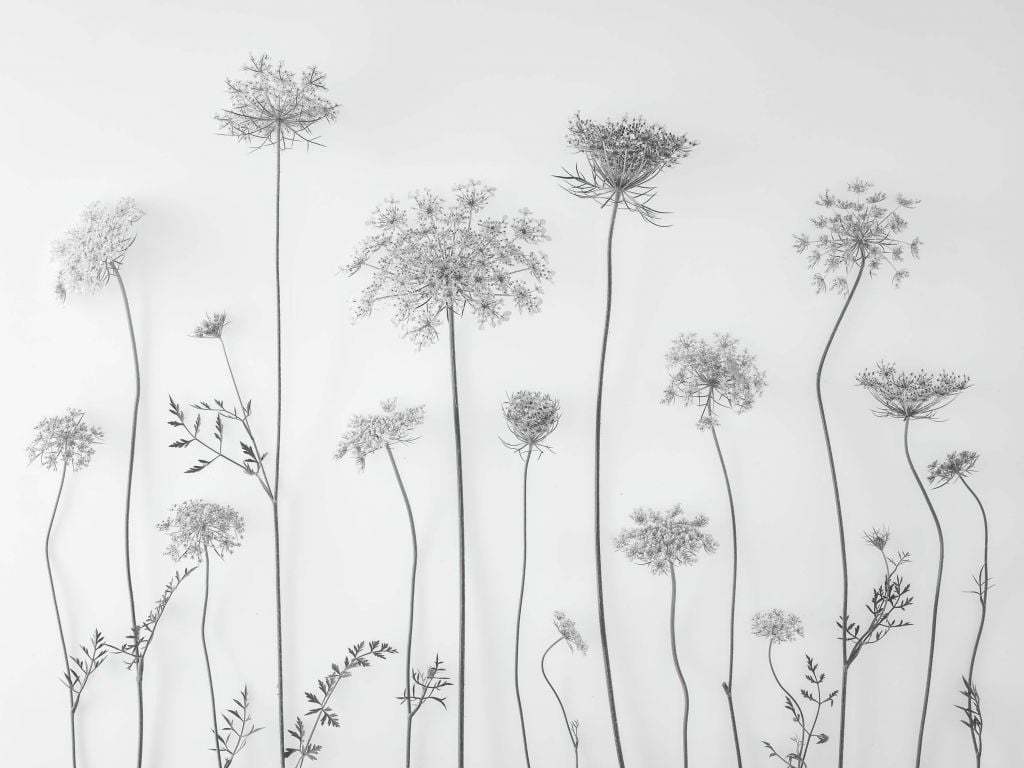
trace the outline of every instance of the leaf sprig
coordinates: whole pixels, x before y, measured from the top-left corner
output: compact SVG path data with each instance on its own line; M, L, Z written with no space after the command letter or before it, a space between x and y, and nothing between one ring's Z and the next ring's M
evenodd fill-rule
M450 678L439 655L435 654L435 661L425 670L413 670L410 680L411 693L406 693L396 698L401 702L410 702L414 705L410 715L415 716L426 701L435 701L446 709L446 697L440 695L440 691L452 685Z
M62 681L69 689L72 697L71 708L72 715L76 712L86 685L91 676L96 672L106 659L108 647L102 634L96 629L90 637L89 645L80 645L83 656L69 656L69 669L63 674Z
M183 581L198 568L194 566L181 572L176 572L173 578L166 584L162 593L144 621L139 625L132 627L125 640L120 646L106 645L106 647L129 658L126 662L127 668L131 669L143 661L153 640L160 621L164 614L171 599Z
M245 747L250 736L264 729L254 725L250 712L250 703L246 685L237 698L233 699L233 707L220 714L224 724L216 735L221 751L226 757L223 768L229 768Z

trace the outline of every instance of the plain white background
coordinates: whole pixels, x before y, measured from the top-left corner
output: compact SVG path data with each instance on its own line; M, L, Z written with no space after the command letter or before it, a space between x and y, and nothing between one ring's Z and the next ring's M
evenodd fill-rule
M813 392L814 369L839 299L815 294L791 235L807 228L817 193L858 176L923 200L909 230L926 244L899 291L881 273L858 295L828 366L826 389L851 541L852 606L862 606L878 576L877 554L858 541L858 531L883 524L913 557L914 625L865 652L850 675L849 766L905 766L913 762L936 549L931 520L902 458L899 423L875 418L853 375L877 361L969 372L975 385L936 423L914 424L911 443L918 467L957 448L982 453L975 485L991 512L994 591L977 677L985 706L987 766L1012 766L1019 757L1021 524L1011 489L1019 471L1020 306L1021 8L1012 2L788 3L548 2L61 2L8 5L0 38L6 109L2 123L4 240L2 293L3 495L0 735L7 765L47 768L67 762L64 698L42 546L57 478L24 461L35 421L76 405L107 433L89 470L70 477L55 536L57 577L71 639L81 641L96 626L113 639L128 631L120 532L132 380L126 330L116 289L55 303L47 249L90 200L133 195L146 213L124 271L138 327L144 375L132 538L140 606L154 599L174 569L155 525L172 503L194 496L236 505L250 525L243 549L214 568L210 647L222 702L247 682L262 726L238 765L273 765L273 613L269 510L255 482L225 469L182 475L192 456L167 448L166 395L186 402L231 394L216 346L187 335L205 312L229 311L228 341L265 445L273 431L272 158L217 135L212 115L226 104L222 79L236 76L249 53L266 51L295 70L317 63L342 109L316 149L284 157L285 417L282 473L287 717L306 710L302 694L361 638L403 644L409 547L403 508L384 456L373 456L364 473L331 457L348 418L390 396L428 408L420 441L397 452L420 524L422 560L416 664L456 659L456 532L446 350L441 344L417 353L382 314L353 326L349 304L363 282L338 274L382 198L478 178L497 187L494 214L529 206L548 221L553 279L542 312L490 330L459 323L469 545L468 766L522 766L512 678L521 461L502 446L501 400L515 388L540 388L561 398L565 412L550 453L531 470L531 562L525 619L523 692L536 765L571 765L571 750L536 662L553 635L550 611L564 608L597 644L591 537L592 408L602 303L604 212L561 191L552 175L574 160L563 143L567 117L577 109L597 118L637 112L701 141L697 151L658 182L670 229L621 216L606 406L605 526L610 540L634 506L674 504L711 516L714 534L728 538L726 499L709 435L694 429L695 411L660 405L664 352L675 333L729 331L757 354L770 379L766 397L747 415L725 418L720 432L735 484L742 541L736 698L747 764L768 765L760 739L784 744L791 728L748 622L754 610L778 606L802 615L808 636L777 654L787 680L798 686L804 651L838 680L839 548ZM679 765L681 701L668 650L668 585L606 547L610 637L625 751L631 766ZM947 564L925 764L932 768L973 765L968 734L954 710L978 612L967 590L980 559L980 520L965 491L954 486L933 495L947 534ZM147 662L148 767L210 765L197 579L173 600ZM730 766L732 752L724 695L729 561L726 549L681 574L680 657L692 689L691 756L693 766ZM343 728L323 733L323 765L399 765L402 759L401 658L356 673L337 698ZM90 685L79 715L82 766L130 765L134 749L133 677L112 659ZM614 762L599 653L551 655L551 668L582 734L581 765L606 768ZM416 764L446 767L454 762L455 714L435 707L416 717ZM812 751L815 766L835 759L830 743ZM835 736L836 711L822 725Z

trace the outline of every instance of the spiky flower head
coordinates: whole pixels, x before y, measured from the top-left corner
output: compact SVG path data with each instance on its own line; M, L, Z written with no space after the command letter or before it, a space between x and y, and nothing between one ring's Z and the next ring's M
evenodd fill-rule
M515 438L514 442L505 442L505 445L520 453L529 450L544 450L544 442L558 426L560 415L560 405L557 399L549 395L536 391L520 390L511 395L503 405L502 410L509 431Z
M873 411L877 416L904 419L933 419L940 410L945 407L970 386L969 376L944 371L937 373L922 370L915 372L898 371L893 365L879 362L874 370L863 371L856 379L858 385L866 388L881 406Z
M646 221L653 222L663 213L649 206L657 191L652 182L662 171L675 165L689 154L697 144L684 134L674 134L659 125L650 123L641 117L629 117L601 122L583 118L578 112L570 119L567 140L571 149L585 156L589 171L581 171L579 166L556 177L563 181L564 188L576 197L598 200L602 207L617 200L628 210L639 213Z
M882 528L872 528L870 531L866 531L863 536L866 543L883 553L890 539L891 534L888 528Z
M380 402L381 412L373 414L353 416L349 422L349 428L343 435L334 457L339 460L351 455L360 469L364 469L367 457L373 453L396 444L408 443L415 439L410 433L423 423L425 406L421 405L405 409L397 409L397 399L393 398Z
M929 471L928 480L938 488L954 482L959 479L969 476L975 472L975 466L979 457L977 453L972 451L950 452L944 460L931 462L928 467Z
M709 523L708 516L700 515L687 520L681 505L677 504L666 510L657 510L649 508L637 508L629 515L634 525L623 530L614 540L615 547L634 563L647 566L656 574L668 573L673 567L696 564L699 551L714 553L718 545L716 540L703 530Z
M245 530L245 521L233 507L199 500L189 500L171 506L172 516L157 524L158 530L167 533L171 541L165 553L176 561L187 559L202 562L209 550L222 558L241 545Z
M65 301L69 293L90 294L104 287L122 264L135 238L133 227L144 215L131 197L124 197L111 206L96 202L89 204L82 213L79 222L51 244L51 257L57 267L55 292L60 301Z
M565 613L561 611L555 611L553 615L553 622L555 627L567 644L572 650L578 650L585 656L589 649L587 642L583 639L577 628L575 621L567 617Z
M771 640L777 643L785 643L794 641L798 636L803 638L804 632L802 621L796 614L784 612L780 609L772 609L765 611L760 611L754 614L751 624L752 633L756 636Z
M226 81L230 102L229 108L215 115L221 131L257 148L280 143L282 149L288 149L298 141L308 145L319 143L312 129L321 121L331 122L336 120L338 105L326 98L326 76L314 66L306 68L298 77L280 62L275 65L266 53L258 57L251 55L248 63L242 67L248 79Z
M88 466L95 452L94 445L102 440L103 434L101 429L87 425L84 421L84 412L78 409L68 408L63 415L43 419L35 425L34 437L26 449L30 462L38 460L43 467L50 470L56 470L66 465L75 472Z
M919 201L897 194L893 205L884 192L872 192L874 184L857 179L846 186L852 197L841 199L827 190L817 199L817 205L827 211L809 220L818 233L811 236L802 234L795 236L795 247L798 253L806 255L809 268L816 270L813 279L819 293L828 290L847 293L849 274L864 268L872 277L886 264L893 270L893 283L897 286L910 274L903 265L908 251L915 259L919 257L921 241L917 238L907 241L900 237L909 225L900 212L917 207Z
M666 365L670 374L670 382L666 388L662 402L668 404L680 397L686 406L695 403L702 409L697 424L700 429L707 429L719 424L715 409L724 407L739 413L749 410L766 387L766 375L756 364L756 357L745 349L740 349L738 341L729 334L715 334L711 343L691 333L678 335L666 355Z
M510 319L509 301L521 312L536 313L541 307L542 282L552 279L546 256L534 247L548 238L544 221L523 208L515 218L486 218L482 215L495 190L476 181L454 187L455 199L451 202L429 191L414 192L408 210L393 199L378 207L367 224L376 231L359 245L356 256L346 267L350 276L367 267L372 274L355 305L355 318L367 317L379 303L391 305L395 322L419 348L434 342L448 311L460 316L468 310L475 315L481 327L497 325Z
M224 312L208 314L194 329L192 335L194 338L208 339L221 339L224 328L229 322Z

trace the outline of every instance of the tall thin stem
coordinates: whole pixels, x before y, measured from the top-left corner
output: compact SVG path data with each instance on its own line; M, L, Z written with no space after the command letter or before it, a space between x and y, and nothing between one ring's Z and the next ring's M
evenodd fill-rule
M283 676L283 648L281 578L281 553L278 503L279 493L282 422L282 330L280 244L281 175L282 133L278 128L276 142L275 215L275 287L276 309L277 409L272 508L274 541L275 573L278 709L279 760L281 768L285 767L284 685Z
M912 461L909 448L909 431L910 419L904 419L904 452L909 467L929 509L936 531L939 547L937 571L932 611L927 670L915 761L915 768L920 768L922 755L924 735L930 694L937 629L938 615L944 560L944 539L941 524L929 495Z
M670 565L669 573L671 582L670 617L669 628L672 657L675 670L683 691L684 704L683 711L683 724L682 728L683 734L683 768L688 768L688 727L689 705L689 693L687 684L679 663L676 638L676 599L677 585L674 565Z
M561 642L566 639L563 637L559 637L546 649L542 655L540 664L542 676L555 697L560 708L570 741L574 747L576 768L579 766L578 742L578 737L574 731L573 727L569 720L564 704L562 700L546 672L545 663L547 655Z
M795 712L795 717L799 718L797 721L801 729L800 741L798 745L798 754L803 754L805 742L808 738L806 724L806 718L797 698L793 696L780 680L774 666L772 653L774 642L774 638L769 640L767 656L769 667L774 680L787 699L792 702Z
M523 516L522 539L522 568L516 622L515 639L514 672L515 691L522 736L524 754L527 767L531 765L529 753L527 734L519 680L520 648L521 622L525 591L527 568L527 504L528 472L533 449L530 444L525 458L523 476L522 500Z
M217 737L218 723L217 719L218 715L211 665L206 636L206 625L208 609L210 582L210 561L208 548L204 548L204 593L200 631L202 647L204 656L211 703L212 729L218 766L223 768L220 742Z
M410 578L408 621L407 641L405 659L405 696L407 713L406 734L406 768L411 766L412 727L414 712L412 705L411 685L412 673L412 655L414 627L416 584L418 557L418 544L414 518L410 501L390 445L386 445L385 448L391 464L407 513L410 531L412 550L412 558Z
M968 684L968 696L975 690L974 681L974 674L976 662L987 615L987 605L989 582L989 530L987 514L980 498L961 474L960 479L979 507L983 524L983 562L979 578L978 590L981 612L979 623L972 651L967 680ZM976 767L981 768L983 747L980 733L976 733L972 726L971 730L972 740L976 756Z
M125 312L134 366L135 389L130 434L129 454L125 498L124 529L124 550L127 588L134 646L138 651L140 644L140 629L138 625L132 576L130 535L131 499L137 437L138 418L141 395L141 376L137 344L133 321L127 294L119 268L115 267L111 270L119 286ZM144 737L144 697L143 692L144 660L140 653L136 660L137 738L137 768L142 768Z
M59 485L45 540L45 558L54 610L63 657L69 698L69 716L72 768L77 766L75 720L75 702L70 665L66 642L51 563L50 544L55 521L67 474L67 461L63 461Z
M728 677L723 687L727 699L734 740L734 745L738 767L742 768L742 759L738 729L733 700L733 685L736 605L738 565L738 542L736 517L734 500L729 477L716 429L712 423L711 431L724 478L730 510L732 545L732 570L730 616Z
M822 377L826 360L840 327L864 274L866 264L865 260L861 258L855 280L848 292L841 310L833 326L821 356L816 375L816 395L833 489L840 546L842 578L842 620L845 630L841 633L842 653L842 678L840 688L840 706L838 756L838 768L843 768L844 762L848 675L848 638L845 629L849 614L849 578L845 532L837 473L822 393Z
M620 194L617 190L611 204L611 213L607 238L606 267L606 302L601 347L595 410L594 491L594 538L599 630L600 642L613 735L619 768L625 768L615 701L608 643L604 601L600 504L601 498L600 478L601 458L602 414L605 369L611 318L613 291L613 237L620 200Z

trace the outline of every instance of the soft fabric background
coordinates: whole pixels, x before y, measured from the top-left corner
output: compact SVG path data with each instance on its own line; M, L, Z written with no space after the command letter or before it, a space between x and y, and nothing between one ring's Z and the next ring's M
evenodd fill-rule
M6 765L47 768L66 762L65 701L42 552L57 476L26 465L23 450L38 419L77 405L108 434L90 469L70 478L55 537L57 579L72 642L99 626L111 639L128 631L120 532L132 380L126 331L117 290L55 303L47 249L90 200L133 195L147 213L124 271L138 327L144 374L133 535L139 602L143 612L174 569L154 524L173 502L197 496L238 506L250 524L246 544L213 573L211 652L222 702L247 682L262 726L239 766L271 765L275 749L270 512L255 482L219 467L196 477L181 474L193 455L168 449L167 393L185 402L231 394L216 346L187 335L206 311L230 312L229 343L265 445L273 430L272 152L251 152L218 134L212 116L249 53L266 51L296 70L314 62L324 70L341 119L320 131L326 147L284 157L285 412L282 490L288 718L306 709L302 695L358 639L404 640L408 544L405 514L384 457L374 456L364 473L331 458L348 417L390 396L428 406L421 440L397 451L420 523L422 562L416 664L456 659L456 527L446 351L442 344L417 353L382 314L353 326L349 303L364 282L338 274L382 198L478 178L498 187L493 213L529 206L549 221L554 276L541 314L480 331L469 319L458 324L467 478L469 585L467 765L521 766L511 667L517 581L521 461L501 445L503 396L523 386L561 397L565 418L531 478L531 563L523 641L524 696L536 765L570 765L571 751L536 662L553 635L551 610L566 609L596 649L587 657L553 654L550 666L582 735L581 765L606 768L614 762L597 640L591 535L592 410L601 314L605 212L560 190L552 175L574 160L563 141L567 116L639 113L702 141L691 157L659 180L667 230L621 216L606 406L605 522L609 543L634 506L682 504L711 516L715 535L727 539L727 506L710 436L695 429L696 411L660 405L666 345L680 331L730 331L760 357L770 388L752 413L723 419L721 435L735 484L742 546L736 696L747 764L768 765L760 739L784 743L792 729L747 622L755 610L778 606L801 614L808 637L777 654L786 678L797 686L807 651L838 681L839 562L835 522L812 385L818 356L839 305L836 296L816 296L791 234L807 229L817 193L858 176L923 200L909 232L924 239L923 257L898 291L883 272L858 295L827 370L826 389L851 541L851 605L859 610L879 576L877 554L857 540L860 530L888 524L895 546L913 552L914 626L865 651L850 677L849 765L904 766L913 762L936 547L930 518L903 460L899 423L875 418L853 375L877 360L969 372L975 385L936 422L912 426L917 467L958 448L982 453L975 485L991 511L994 591L977 677L985 704L987 765L1008 766L1019 756L1021 524L1012 489L1019 473L1020 285L1022 7L1012 2L558 2L125 2L6 4L0 40L6 109L1 125L4 276L0 290L3 497L0 736ZM668 654L668 585L607 548L609 630L625 750L633 767L679 764L681 699ZM967 494L956 486L933 494L948 536L947 564L925 764L951 768L971 763L970 739L955 710L978 610L967 590L980 559L980 520ZM168 611L147 663L148 767L209 765L206 692L198 630L201 583L186 583ZM733 760L724 695L729 559L725 550L681 574L680 659L692 687L691 764L727 767ZM324 732L322 765L399 765L402 755L401 658L357 673L337 697L343 728ZM89 687L79 717L82 766L127 766L134 752L133 680L114 658ZM451 766L456 732L453 707L425 709L416 719L416 765ZM831 743L814 751L815 766L834 759ZM837 709L822 724L835 737Z

